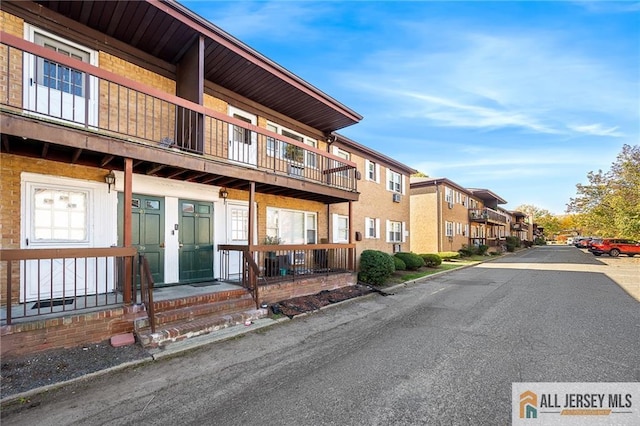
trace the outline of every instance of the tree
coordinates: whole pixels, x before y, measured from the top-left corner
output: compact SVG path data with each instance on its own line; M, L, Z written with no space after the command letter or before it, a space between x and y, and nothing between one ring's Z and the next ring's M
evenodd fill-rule
M611 237L622 237L640 239L640 146L624 145L622 150L608 172L598 171L588 173L587 178L589 183L585 185L581 184L576 185L577 192L576 197L571 199L568 205L568 212L576 213L577 222L590 234Z
M422 172L419 171L411 175L411 177L420 177L426 178L430 177L426 174Z
M519 205L515 210L526 214L539 226L544 228L545 237L551 238L562 230L562 225L559 218L547 210L531 205Z

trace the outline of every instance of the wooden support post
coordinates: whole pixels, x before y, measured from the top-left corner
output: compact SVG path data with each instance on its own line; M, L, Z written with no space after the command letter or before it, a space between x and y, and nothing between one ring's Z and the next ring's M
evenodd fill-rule
M131 158L126 158L124 166L124 186L123 219L123 246L129 248L132 244L132 178L133 162ZM132 298L133 294L133 258L128 256L125 260L124 293L124 303L127 304L136 303L135 299Z
M353 227L353 202L349 200L348 205L348 226L349 230L348 241L349 245L353 245L353 234L354 236ZM348 257L348 269L353 272L355 269L355 248L349 248Z
M254 252L253 248L254 244L254 233L256 229L255 216L255 182L251 181L250 183L248 217L248 250L249 256L254 257ZM259 299L258 278L255 271L250 267L248 273L250 286L254 289L254 300L257 309L260 304Z

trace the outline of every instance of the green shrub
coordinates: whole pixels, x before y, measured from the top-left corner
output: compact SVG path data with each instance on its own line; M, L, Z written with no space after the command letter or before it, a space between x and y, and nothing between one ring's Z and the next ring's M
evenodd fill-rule
M461 257L460 253L458 252L440 252L436 254L443 260L457 259Z
M505 238L508 250L509 245L513 245L514 249L517 248L521 247L522 244L520 238L516 236L506 236Z
M545 239L541 237L537 237L536 239L535 237L534 244L537 245L546 245L546 241Z
M386 253L374 250L364 250L361 255L360 260L360 271L358 275L359 280L369 284L378 285L384 284L386 280L395 270L393 257Z
M408 252L398 252L394 256L399 258L405 263L408 270L416 270L423 266L424 266L424 260L418 255L414 253Z
M512 243L507 243L506 246L507 252L514 252L516 247L516 245Z
M441 257L437 254L423 254L421 256L424 261L426 267L435 268L441 265L442 261Z
M395 270L398 271L403 271L407 269L405 262L403 260L396 256L392 256L395 266Z
M486 255L487 252L490 246L481 244L481 245L478 246L477 249L476 253L479 255Z
M457 252L459 253L461 257L470 257L476 254L476 248L473 246L463 245L463 247Z

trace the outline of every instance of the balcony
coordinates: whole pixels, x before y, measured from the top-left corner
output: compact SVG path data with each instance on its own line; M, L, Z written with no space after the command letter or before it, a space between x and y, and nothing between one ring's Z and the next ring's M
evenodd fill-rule
M121 158L133 158L135 173L246 190L249 181L257 182L256 191L331 203L358 199L355 164L324 151L189 101L133 81L2 32L0 47L0 106L2 110L3 148L5 152L105 168L122 169ZM54 67L60 79L52 83L45 70Z
M488 223L502 225L507 225L507 217L504 215L496 211L489 208L484 208L482 209L473 209L469 210L469 217L471 221L476 222Z
M529 229L529 224L524 222L517 222L511 224L511 229L514 231L528 231Z

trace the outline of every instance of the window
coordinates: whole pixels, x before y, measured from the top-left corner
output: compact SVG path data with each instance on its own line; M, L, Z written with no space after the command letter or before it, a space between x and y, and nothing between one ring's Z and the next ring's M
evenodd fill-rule
M445 224L445 235L448 237L453 237L453 230L454 232L453 222L446 221Z
M85 82L84 73L43 58L38 58L36 75L38 84L53 89L81 97L85 97ZM42 46L48 49L84 62L89 62L89 53L48 37L40 33L34 33L34 43Z
M388 237L388 242L402 242L402 223L395 221L387 221Z
M334 155L335 155L346 161L350 161L350 153L340 149L338 147L334 147ZM346 170L340 170L336 175L346 178L350 177L349 176L349 170L344 169ZM344 163L340 163L336 161L334 167L339 168L340 168L345 165Z
M468 236L469 234L469 224L466 224L464 225L463 236Z
M462 224L460 223L456 223L456 235L461 235L462 233Z
M394 171L388 170L387 174L387 178L388 184L387 186L389 191L392 191L398 193L403 193L402 182L402 175Z
M33 218L32 223L33 229L31 234L36 242L84 242L88 240L88 191L69 190L52 188L41 186L33 186L32 191Z
M317 168L317 157L316 153L306 150L302 147L269 137L267 139L267 155L273 157L280 158L312 168ZM266 129L270 131L284 136L313 147L317 147L317 141L313 139L273 123L267 123ZM297 170L300 175L304 174Z
M248 209L231 209L231 241L248 241Z
M267 236L272 237L280 237L282 244L303 244L307 243L311 244L317 242L317 218L316 213L282 209L267 207Z
M365 178L366 180L378 183L380 182L380 166L376 163L365 159Z
M348 216L345 216L337 214L333 214L333 243L345 243L349 241L349 225Z
M380 234L380 219L365 217L365 238L374 239L378 239Z
M449 203L453 203L453 191L451 188L445 187L445 201Z

